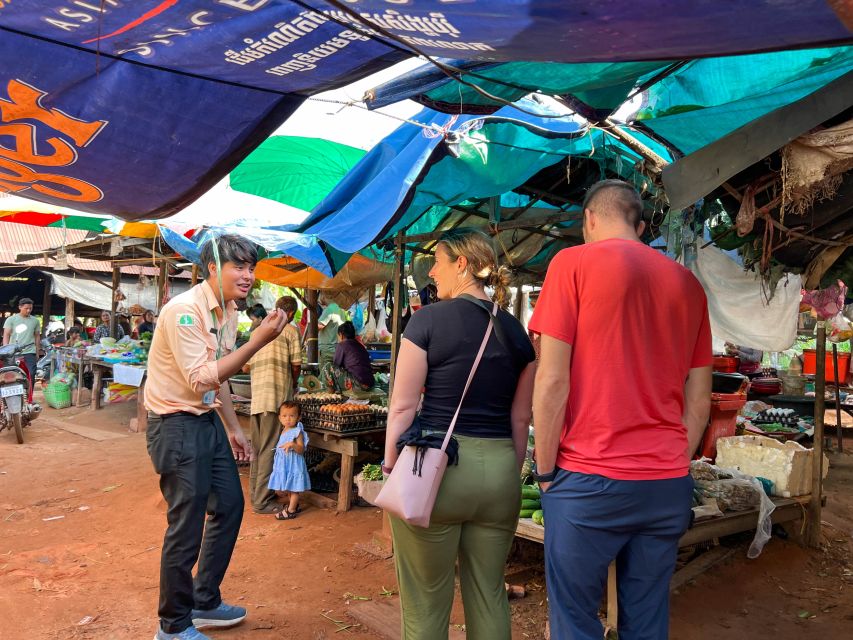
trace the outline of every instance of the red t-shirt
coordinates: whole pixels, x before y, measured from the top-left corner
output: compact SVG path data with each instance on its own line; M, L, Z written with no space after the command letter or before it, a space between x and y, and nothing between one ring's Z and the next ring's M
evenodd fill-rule
M706 298L701 285L687 269L638 241L611 239L563 250L552 260L529 326L531 330L571 344L570 390L557 464L564 469L622 480L650 480L682 477L688 473L686 429L682 421L684 403L683 388L690 369L712 365L711 339Z

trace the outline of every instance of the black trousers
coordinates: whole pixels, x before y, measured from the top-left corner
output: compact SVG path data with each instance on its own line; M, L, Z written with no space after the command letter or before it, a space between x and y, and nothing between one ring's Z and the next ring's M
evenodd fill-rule
M168 633L180 633L192 624L192 609L214 609L221 603L220 585L228 567L242 520L244 500L236 464L224 427L213 411L201 416L183 414L149 417L147 435L148 451L156 471L160 476L160 488L168 507L166 531L161 555L159 615L162 630ZM192 570L198 561L197 575L193 581Z

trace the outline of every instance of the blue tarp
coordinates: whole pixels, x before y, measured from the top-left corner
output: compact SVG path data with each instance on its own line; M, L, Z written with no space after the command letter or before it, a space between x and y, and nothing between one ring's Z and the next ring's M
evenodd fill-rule
M697 0L669 4L663 12L657 0L497 0L390 2L382 0L349 0L343 5L361 14L357 18L322 0L295 2L285 0L18 0L0 3L0 189L54 204L131 219L164 217L184 207L231 170L296 108L304 96L346 84L411 55L411 45L432 55L485 61L530 60L577 62L674 59L836 43L851 37L824 0L728 0ZM391 31L401 42L391 42L363 27L363 20Z
M565 157L571 139L583 133L583 126L570 117L557 119L547 117L553 112L530 100L520 101L524 110L544 114L539 118L509 106L488 117L456 116L425 110L413 119L431 128L405 123L368 153L298 227L299 231L318 237L327 245L346 254L351 254L410 225L433 206L459 203L471 198L499 195L523 183L542 168L558 162ZM423 183L429 173L440 185L439 191ZM343 263L331 265L336 269Z

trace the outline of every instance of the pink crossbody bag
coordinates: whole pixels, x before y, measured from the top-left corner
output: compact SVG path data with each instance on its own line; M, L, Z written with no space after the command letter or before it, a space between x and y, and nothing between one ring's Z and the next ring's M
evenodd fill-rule
M419 447L408 445L403 448L391 473L386 480L375 502L376 505L410 524L422 527L428 527L437 496L448 462L446 451L467 392L480 363L493 328L493 318L497 312L497 305L495 304L482 342L464 388L459 404L447 430L441 448Z

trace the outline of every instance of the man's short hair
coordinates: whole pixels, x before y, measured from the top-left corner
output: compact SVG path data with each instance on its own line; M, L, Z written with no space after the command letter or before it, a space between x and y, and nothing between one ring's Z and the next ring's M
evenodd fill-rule
M643 216L643 203L636 189L627 182L617 179L606 179L596 183L589 188L583 202L583 211L588 209L600 214L622 213L626 222L635 228L639 226Z
M283 311L288 314L295 314L298 309L298 305L296 299L292 296L281 296L276 302L275 307Z
M18 305L19 307L25 305L30 304L28 305L33 305L34 303L32 299L25 297L24 297L19 300Z
M258 251L257 246L248 240L239 236L231 234L227 234L217 237L212 237L204 242L200 251L201 269L204 278L210 277L209 264L216 263L213 248L214 240L217 245L221 266L228 262L239 265L246 264L254 267L258 261Z

